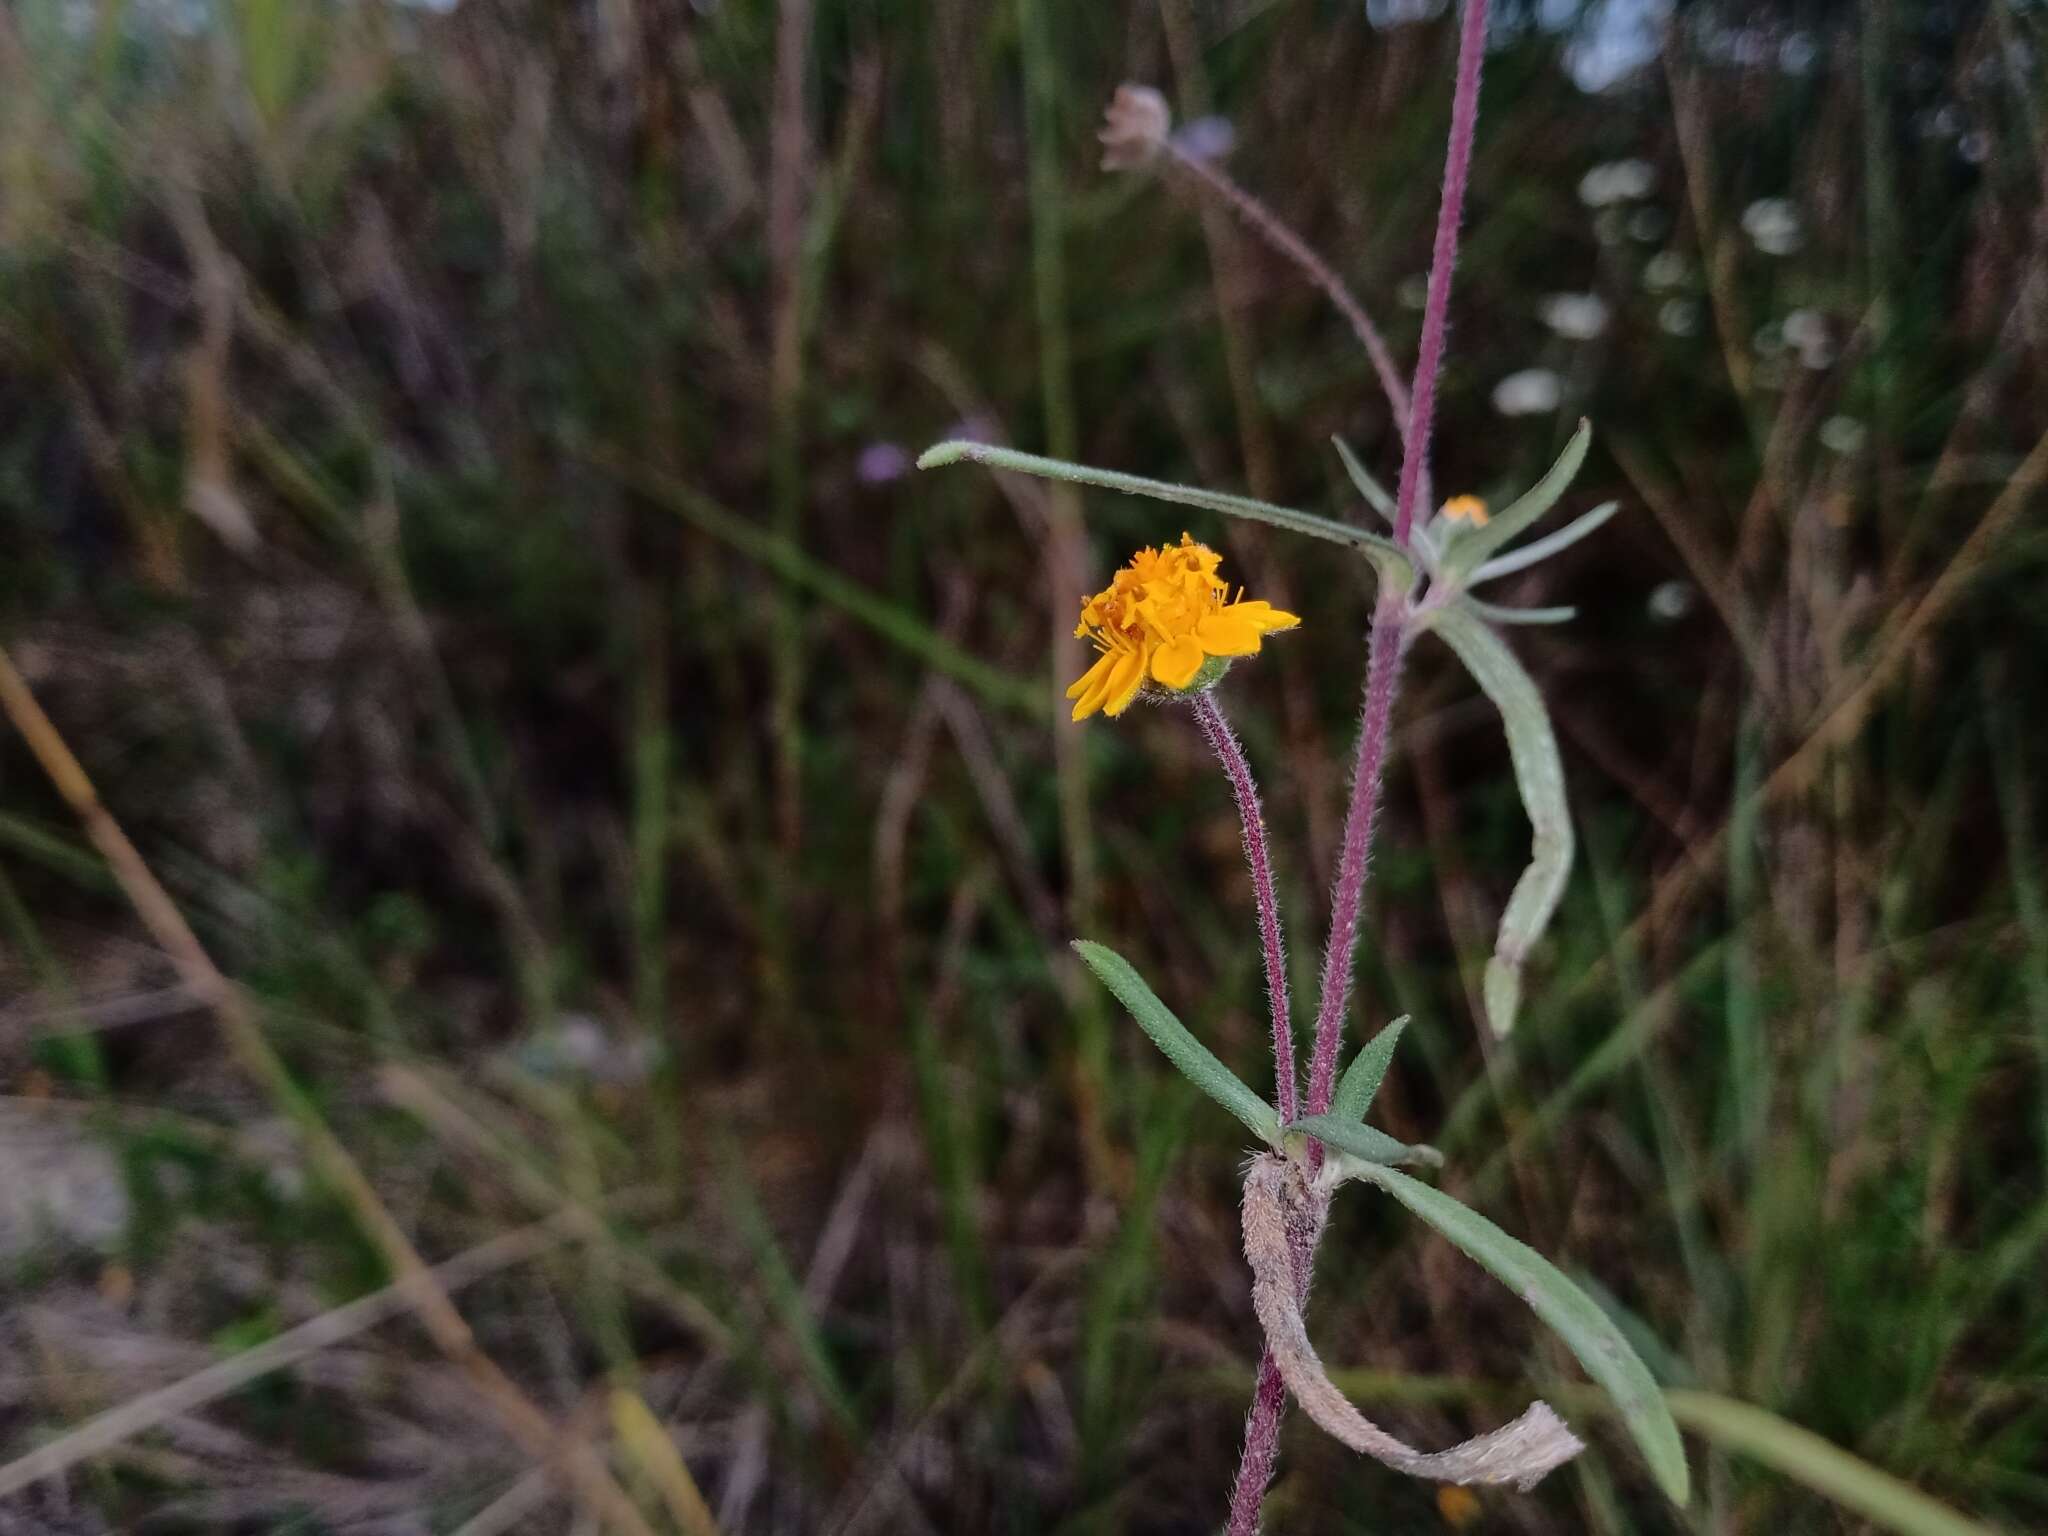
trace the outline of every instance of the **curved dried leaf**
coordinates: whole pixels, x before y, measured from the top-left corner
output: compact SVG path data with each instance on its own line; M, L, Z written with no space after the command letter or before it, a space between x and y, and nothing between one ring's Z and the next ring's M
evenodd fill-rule
M1245 1250L1253 1275L1253 1305L1283 1379L1307 1415L1341 1442L1409 1475L1452 1483L1511 1484L1525 1490L1584 1447L1548 1405L1537 1401L1509 1425L1436 1453L1420 1452L1372 1423L1334 1386L1308 1338L1292 1271L1289 1232L1315 1220L1305 1209L1307 1196L1296 1166L1270 1156L1260 1156L1247 1171L1242 1211Z

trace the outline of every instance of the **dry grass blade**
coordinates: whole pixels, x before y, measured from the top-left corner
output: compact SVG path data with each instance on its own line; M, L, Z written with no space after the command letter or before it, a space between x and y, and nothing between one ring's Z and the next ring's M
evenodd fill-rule
M269 1374L377 1326L410 1309L413 1303L405 1285L393 1284L334 1309L182 1379L123 1402L0 1468L0 1499L86 1462L172 1419L193 1412ZM577 1232L567 1214L499 1236L437 1266L431 1274L447 1292L538 1256Z
M610 1406L613 1427L627 1453L656 1486L678 1528L688 1536L719 1536L719 1527L697 1483L670 1436L639 1394L622 1386L611 1393Z
M170 896L99 798L87 774L4 651L0 647L0 705L100 852L148 930L167 954L185 985L208 1005L234 1058L297 1128L313 1165L350 1210L361 1230L382 1255L434 1343L460 1368L512 1438L528 1453L546 1459L613 1528L638 1536L654 1536L646 1521L588 1444L561 1431L480 1348L464 1319L353 1158L297 1086L264 1034L241 991L218 969Z

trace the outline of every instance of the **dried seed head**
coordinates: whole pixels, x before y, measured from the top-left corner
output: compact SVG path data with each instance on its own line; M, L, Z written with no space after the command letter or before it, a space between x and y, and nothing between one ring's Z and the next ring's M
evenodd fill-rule
M1119 86L1104 116L1104 125L1097 138L1104 146L1102 168L1107 171L1144 169L1151 165L1166 147L1172 124L1172 113L1162 93L1150 87L1127 83Z

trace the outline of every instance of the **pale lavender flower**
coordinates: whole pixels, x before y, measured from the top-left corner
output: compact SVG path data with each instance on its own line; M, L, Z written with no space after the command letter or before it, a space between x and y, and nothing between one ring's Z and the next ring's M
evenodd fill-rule
M856 478L864 485L881 485L901 478L911 467L911 456L901 447L893 442L876 441L868 444L862 449L856 462Z

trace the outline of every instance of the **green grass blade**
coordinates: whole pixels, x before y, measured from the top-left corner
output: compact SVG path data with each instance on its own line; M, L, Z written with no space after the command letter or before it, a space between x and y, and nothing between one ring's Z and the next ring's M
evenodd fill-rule
M1719 1450L1752 1460L1901 1536L2000 1536L1995 1528L1965 1516L1809 1430L1764 1409L1713 1393L1673 1388L1663 1395L1675 1421ZM1446 1376L1423 1376L1379 1370L1332 1370L1331 1381L1356 1400L1424 1404L1451 1404L1512 1396L1508 1385ZM1546 1395L1572 1412L1598 1413L1613 1407L1595 1389L1561 1382L1546 1389ZM1243 1372L1217 1373L1218 1390L1242 1393Z
M1475 568L1467 582L1468 587L1523 570L1569 548L1603 526L1620 510L1619 501L1609 501L1576 519L1565 527L1520 548L1487 561Z
M1102 469L975 442L945 441L926 450L916 462L921 470L970 461L995 469L1095 487L1218 512L1254 521L1357 549L1380 561L1398 562L1401 570L1413 572L1407 557L1393 541L1359 528L1313 514L1250 498Z
M696 527L870 629L884 639L995 704L1031 716L1045 716L1053 706L1047 689L979 660L948 641L911 610L876 594L801 550L794 543L725 508L710 497L641 464L609 446L564 433L566 446L590 463L612 475Z
M1501 638L1462 603L1440 611L1431 627L1455 652L1497 708L1503 720L1519 791L1532 827L1532 858L1516 885L1502 917L1494 954L1487 967L1483 993L1490 1026L1498 1037L1510 1032L1519 1008L1522 965L1528 951L1546 929L1562 895L1572 864L1574 841L1567 805L1561 759L1549 718L1538 689Z
M1400 1038L1409 1021L1406 1014L1385 1025L1358 1053L1341 1078L1331 1104L1329 1114L1334 1118L1356 1122L1363 1119L1385 1076Z
M1447 576L1461 581L1536 522L1566 491L1585 459L1591 441L1591 423L1584 419L1552 467L1531 489L1483 526L1463 531L1451 544L1443 559Z
M1590 1375L1613 1400L1660 1488L1674 1502L1683 1506L1689 1498L1689 1473L1679 1432L1657 1382L1611 1318L1578 1287L1545 1258L1451 1196L1389 1167L1361 1164L1357 1175L1379 1185L1522 1298L1573 1352Z
M1811 1431L1763 1409L1725 1397L1698 1391L1672 1390L1666 1398L1677 1420L1721 1449L1746 1456L1801 1483L1847 1509L1903 1536L1996 1536L1991 1527L1969 1519Z
M1267 1145L1277 1147L1281 1139L1277 1112L1242 1082L1179 1021L1137 972L1123 958L1105 946L1086 940L1075 940L1072 947L1172 1063L1193 1084L1233 1114Z

